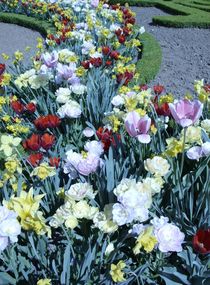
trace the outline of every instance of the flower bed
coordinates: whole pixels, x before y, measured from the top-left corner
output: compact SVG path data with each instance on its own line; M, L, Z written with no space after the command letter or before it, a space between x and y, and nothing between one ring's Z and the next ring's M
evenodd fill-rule
M135 25L134 15L127 7L111 6L95 0L73 1L69 4L48 4L37 1L15 1L10 8L7 1L3 1L5 11L23 13L25 4L30 4L25 12L41 19L52 19L57 31L48 35L44 44L40 38L38 45L39 51L33 60L33 66L28 70L21 64L22 54L17 52L14 59L14 65L10 74L0 65L1 96L0 101L1 130L0 145L1 170L0 175L1 198L0 257L0 279L3 284L115 284L190 284L194 282L208 282L209 224L209 169L210 151L209 86L198 80L194 85L199 100L192 99L189 94L183 99L177 101L159 85L152 90L139 84L136 69L136 61L140 44L139 38L141 31Z

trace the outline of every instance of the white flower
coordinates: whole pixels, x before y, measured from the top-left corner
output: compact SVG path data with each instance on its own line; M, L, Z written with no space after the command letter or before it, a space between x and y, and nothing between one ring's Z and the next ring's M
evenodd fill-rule
M90 153L91 153L99 157L101 156L101 153L102 155L104 151L103 146L104 145L100 142L95 140L93 141L87 142L84 147L84 149Z
M21 232L21 227L17 219L17 214L13 211L9 210L4 206L0 206L0 251L5 249L9 243L12 243L17 242L17 237Z
M105 256L109 256L112 251L114 250L114 246L113 243L109 243L107 247L106 248L105 252Z
M160 192L163 184L163 179L160 177L150 178L152 177L148 177L144 179L142 185L145 190L145 188L151 191L149 192L153 195Z
M144 161L145 169L151 173L157 175L164 176L169 172L170 166L167 160L159 156L156 156L151 159L148 159Z
M66 196L71 198L77 201L81 200L85 198L94 199L95 196L92 185L91 185L87 183L78 183L71 185L70 189L65 193Z
M128 190L128 189L135 188L136 186L136 181L135 179L131 179L123 178L125 179L121 180L120 184L113 190L115 191L113 191L116 196L118 196L122 194Z
M88 127L83 130L83 134L84 136L89 138L93 136L94 135L94 131L90 128Z
M117 203L113 205L112 216L113 214L113 220L117 225L121 226L128 223L131 223L133 220L132 210L128 209L121 204L119 203Z
M58 112L58 115L62 118L66 117L73 118L77 118L81 116L82 111L80 105L75 101L71 100L66 103L66 104L59 108L57 112Z
M210 154L210 141L208 142L206 142L202 144L202 152L205 156L209 156Z
M124 104L124 99L119 95L115 96L114 96L111 102L113 105L117 107Z
M145 29L143 25L142 28L141 26L139 30L140 34L141 34L145 33Z
M206 119L201 122L201 127L208 133L210 133L210 119Z
M184 241L184 237L185 237L184 233L182 233L178 227L172 224L166 223L156 232L156 237L158 241L158 247L161 252L178 252L182 251L182 244Z
M64 104L70 101L71 90L68 88L64 88L60 87L56 92L55 94L56 96L56 101L59 103Z
M87 89L85 85L79 84L75 84L71 86L71 88L72 92L78 95L81 95L85 93L86 89Z

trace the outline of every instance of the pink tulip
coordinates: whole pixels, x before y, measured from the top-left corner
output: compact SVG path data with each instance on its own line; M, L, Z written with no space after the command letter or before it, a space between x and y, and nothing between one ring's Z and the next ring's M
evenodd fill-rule
M182 99L172 104L173 103L169 103L169 107L172 115L175 121L183 127L187 127L193 124L199 119L202 114L203 104L198 100L196 100L190 101L186 99Z
M135 137L142 143L149 143L150 141L150 135L148 135L148 132L150 128L151 124L151 120L147 115L143 117L140 117L140 116L137 112L133 111L131 112L129 112L125 120L125 126L127 131L131 137Z

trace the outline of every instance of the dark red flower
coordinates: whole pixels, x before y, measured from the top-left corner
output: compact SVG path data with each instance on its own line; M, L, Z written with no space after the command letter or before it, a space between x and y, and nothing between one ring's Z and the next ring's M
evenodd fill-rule
M51 135L47 133L46 132L43 136L42 134L41 141L41 145L45 150L49 150L51 148L55 141L55 136L53 135Z
M153 88L154 92L156 95L160 95L164 90L165 89L163 85L155 85Z
M61 122L60 118L58 116L54 115L49 115L45 116L42 116L38 118L34 121L34 125L35 125L37 129L42 130L44 130L48 128L55 128L59 126Z
M118 39L119 43L123 44L126 40L125 36L122 35L118 37Z
M210 84L206 84L204 87L204 90L208 93L210 93Z
M111 51L110 56L112 58L116 60L119 58L120 53L117 51Z
M81 62L81 64L85 69L89 69L90 65L90 62L88 61L85 61Z
M132 17L130 18L125 21L125 25L131 24L134 25L136 20L134 20L136 19Z
M54 167L58 168L59 167L60 159L61 158L53 157L55 158L50 158L50 163L49 164Z
M106 46L103 46L102 49L102 51L104 55L108 55L109 54L111 50L110 47Z
M102 60L99 56L99 58L90 58L90 64L91 64L95 67L100 67L102 64Z
M105 66L109 66L112 65L112 61L108 60L107 60L105 64L107 65Z
M167 102L164 103L160 105L157 104L159 103L154 103L154 105L156 112L159 116L170 116L171 114L169 106Z
M34 113L36 110L36 103L35 105L32 101L31 103L28 103L25 107L26 111L28 111L30 113Z
M39 164L43 157L43 154L41 153L33 153L35 154L31 154L27 159L30 164L35 167L35 166L39 165Z
M113 131L111 130L107 130L109 129L101 127L97 130L96 134L103 144L104 148L105 151L109 151L108 150L111 145L115 146L117 145L117 141L120 141L121 138L119 134L113 134Z
M197 232L194 236L193 239L193 247L195 251L199 253L204 254L210 253L210 228L206 230L200 229Z
M124 27L123 29L123 33L126 37L127 36L129 35L131 31L128 27Z
M16 112L18 114L20 114L24 112L24 106L21 102L17 100L18 101L13 101L11 102L11 106L15 113Z
M133 72L129 72L127 70L124 74L120 74L116 75L117 77L117 82L119 83L123 82L123 85L128 85L128 83L132 80L134 75Z
M23 143L23 147L27 149L29 149L33 151L38 151L40 149L41 145L40 136L36 134L33 134L32 136Z
M4 73L5 69L6 65L5 67L5 64L0 64L0 76Z
M119 29L115 31L115 33L118 37L122 34L122 30L120 29Z
M140 91L146 91L148 88L149 87L145 84L143 84L139 86Z

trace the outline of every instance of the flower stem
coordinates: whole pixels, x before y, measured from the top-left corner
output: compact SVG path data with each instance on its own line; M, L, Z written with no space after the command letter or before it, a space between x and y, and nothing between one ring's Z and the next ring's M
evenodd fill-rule
M185 151L184 153L185 145L186 137L187 127L185 127L184 130L183 144L182 147L182 157L181 162L180 173L180 177L182 175L184 163Z

